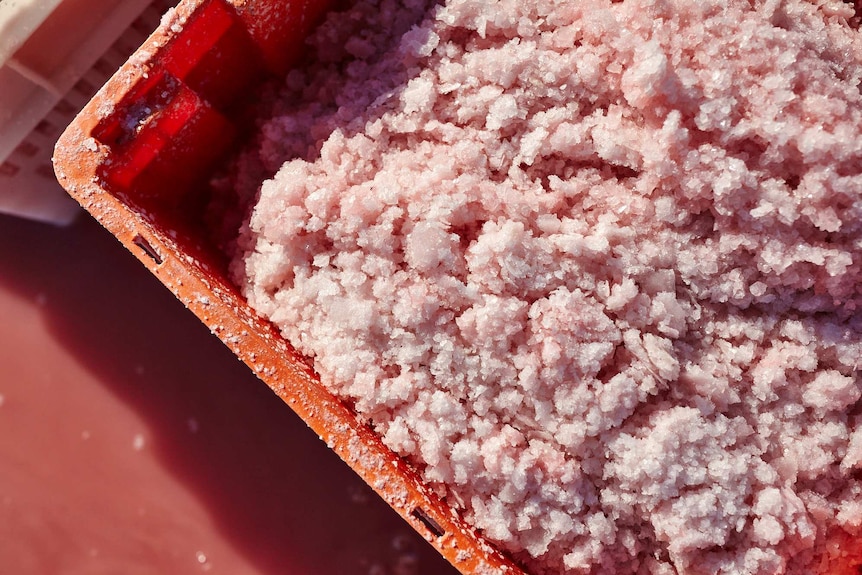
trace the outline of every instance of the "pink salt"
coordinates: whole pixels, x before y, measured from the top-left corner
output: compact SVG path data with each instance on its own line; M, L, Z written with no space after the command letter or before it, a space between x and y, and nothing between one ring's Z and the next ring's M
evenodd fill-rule
M310 39L311 65L288 75L257 143L233 168L240 197L259 196L239 240L232 272L252 305L272 319L295 346L313 359L325 385L346 400L478 529L535 573L646 574L812 574L832 533L861 534L862 428L858 427L862 344L862 43L852 5L838 1L596 0L578 1L358 0L348 11L333 13ZM261 175L278 171L259 188Z

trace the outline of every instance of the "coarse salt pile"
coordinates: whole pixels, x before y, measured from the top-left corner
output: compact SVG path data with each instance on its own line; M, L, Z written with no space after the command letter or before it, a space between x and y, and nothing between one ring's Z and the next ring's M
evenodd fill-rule
M264 174L279 171L265 183L241 235L232 271L252 305L275 322L288 340L311 358L325 385L347 401L476 527L536 573L625 574L816 574L833 541L862 536L862 430L859 405L862 384L862 42L852 5L835 0L579 0L445 0L359 0L344 12L332 13L310 40L311 64L288 75L255 147L235 165L238 195L253 196Z

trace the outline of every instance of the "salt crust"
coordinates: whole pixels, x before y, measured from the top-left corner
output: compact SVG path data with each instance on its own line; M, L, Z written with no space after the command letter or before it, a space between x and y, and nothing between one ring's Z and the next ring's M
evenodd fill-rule
M392 449L411 460L466 518L535 573L648 574L812 574L825 540L842 531L861 536L862 425L858 427L862 346L862 118L860 34L848 24L854 9L841 1L591 0L449 0L439 7L422 0L360 0L346 12L333 14L310 40L313 64L287 76L255 148L234 167L239 195L255 195L262 174L279 172L263 184L255 210L242 231L233 272L249 301L313 360L326 386L353 404Z

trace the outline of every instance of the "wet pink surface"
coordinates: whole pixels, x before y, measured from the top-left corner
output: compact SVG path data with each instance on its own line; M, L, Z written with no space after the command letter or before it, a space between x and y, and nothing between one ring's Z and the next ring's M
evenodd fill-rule
M6 217L0 219L0 426L0 572L20 574L181 573L281 574L298 573L455 574L454 570L361 482L324 444L106 231L84 214L71 228L60 229Z

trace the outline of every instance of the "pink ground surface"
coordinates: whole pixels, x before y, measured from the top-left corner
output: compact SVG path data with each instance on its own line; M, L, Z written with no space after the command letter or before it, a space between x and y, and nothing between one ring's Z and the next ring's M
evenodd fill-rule
M325 384L344 398L488 537L538 573L741 574L813 573L834 533L858 534L862 521L858 468L862 463L862 428L858 427L862 346L862 46L852 6L841 2L647 0L562 2L449 0L437 6L418 0L361 0L347 11L332 15L311 40L312 64L286 77L256 144L234 167L233 178L241 197L259 196L240 236L233 272L252 305L272 319L293 344L312 358Z

